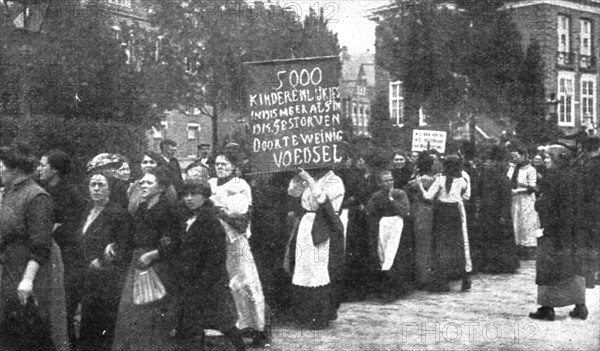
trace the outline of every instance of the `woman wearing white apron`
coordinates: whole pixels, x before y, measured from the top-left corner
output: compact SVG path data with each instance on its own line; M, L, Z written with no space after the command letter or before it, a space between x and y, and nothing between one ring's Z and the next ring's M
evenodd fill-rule
M292 314L299 323L313 329L327 328L329 321L336 319L339 305L339 289L341 284L342 272L344 228L338 215L343 199L345 191L342 180L332 171L325 171L313 178L308 172L301 170L297 176L293 178L287 192L293 197L301 197L301 202L304 212L298 226L290 240L286 260L288 270L292 275L292 292L291 296Z
M408 197L405 192L399 189L394 189L394 179L390 171L382 171L379 176L380 190L372 195L367 205L367 210L370 222L370 243L373 266L380 275L377 289L384 299L392 299L401 287L401 275L400 262L396 262L400 248L401 235L404 225L403 218L408 215L410 207Z

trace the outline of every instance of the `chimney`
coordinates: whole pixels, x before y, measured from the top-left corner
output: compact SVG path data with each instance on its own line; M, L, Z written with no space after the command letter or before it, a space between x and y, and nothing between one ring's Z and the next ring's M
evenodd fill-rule
M341 57L342 61L348 61L350 58L350 56L348 52L348 48L347 46L343 46L342 48Z

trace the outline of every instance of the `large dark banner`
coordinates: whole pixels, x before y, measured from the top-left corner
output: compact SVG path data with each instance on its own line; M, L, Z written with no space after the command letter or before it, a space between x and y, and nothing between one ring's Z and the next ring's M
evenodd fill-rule
M339 56L309 58L245 63L247 82L250 134L253 169L253 173L281 172L301 167L306 169L323 167L342 162L343 157L340 95L339 88Z

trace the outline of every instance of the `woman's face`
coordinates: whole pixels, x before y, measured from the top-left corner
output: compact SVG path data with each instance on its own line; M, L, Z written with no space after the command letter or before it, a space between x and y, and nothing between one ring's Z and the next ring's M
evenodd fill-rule
M144 157L141 163L141 168L142 172L147 173L149 170L154 169L157 167L157 163L155 160L150 157L146 155L144 155Z
M419 153L417 152L412 152L411 154L410 161L414 164L416 164L419 158Z
M163 191L165 189L159 185L158 180L153 174L145 174L140 181L141 195L143 199L149 199Z
M514 151L516 152L511 152L511 156L512 160L515 164L521 164L523 163L525 159L523 155L522 155L518 152Z
M547 169L551 169L554 168L554 163L552 159L549 155L546 155L544 159L544 164Z
M105 176L99 174L95 174L90 178L89 187L90 196L91 200L95 203L105 203L109 201L110 191L108 182Z
M533 163L535 166L539 166L544 165L544 161L541 155L536 155L533 159Z
M202 206L205 203L206 199L203 195L199 194L188 194L190 193L183 195L183 199L186 206L189 210L196 210Z
M48 158L47 156L43 156L40 160L39 167L38 165L37 171L39 175L39 179L46 182L50 181L52 178L56 176L58 172L54 169L52 168L48 162Z
M406 160L404 156L402 155L398 155L398 154L394 156L393 160L393 164L394 168L396 168L400 169L404 167L406 162Z
M225 157L225 156L221 155L216 157L215 163L215 167L218 179L219 178L225 178L231 175L235 169L234 165Z
M131 176L131 170L129 164L126 162L124 162L121 167L117 170L117 172L119 175L120 179L127 180L129 180Z

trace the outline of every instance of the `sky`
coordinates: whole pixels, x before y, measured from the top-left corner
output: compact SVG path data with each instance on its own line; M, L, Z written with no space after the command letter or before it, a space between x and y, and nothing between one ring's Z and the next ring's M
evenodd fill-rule
M340 46L347 46L350 52L364 52L368 49L374 53L375 31L375 23L365 18L369 9L389 4L391 0L272 0L271 3L277 3L284 7L288 6L303 18L308 14L308 10L311 6L317 10L323 9L326 18L332 31L337 33Z

